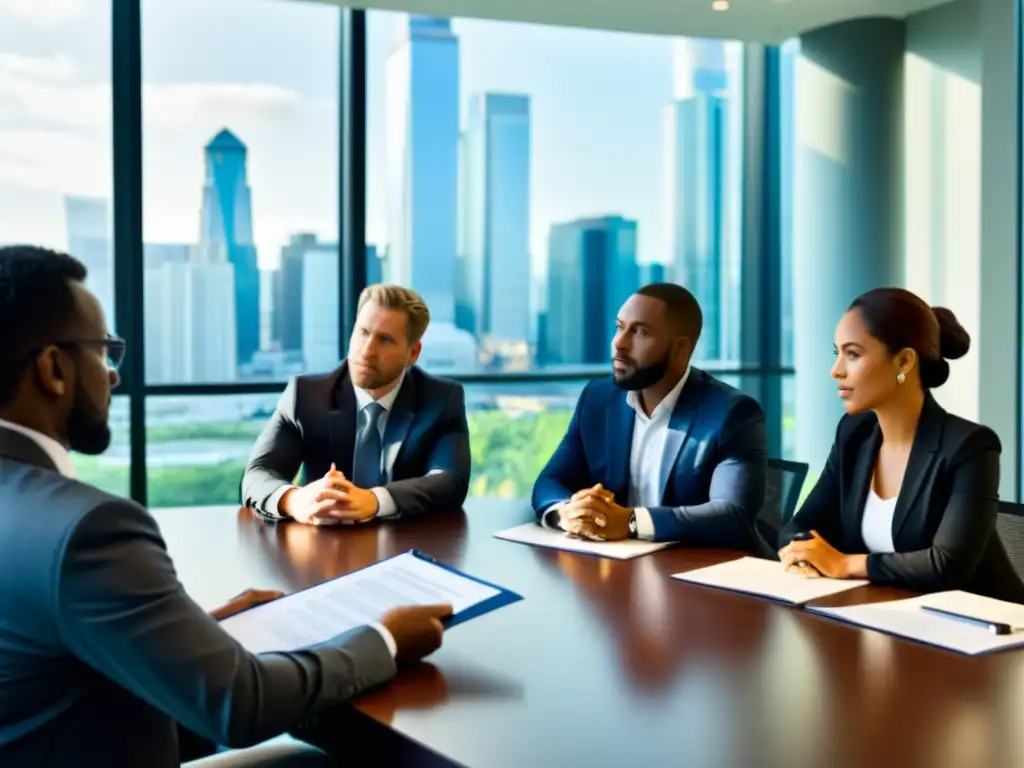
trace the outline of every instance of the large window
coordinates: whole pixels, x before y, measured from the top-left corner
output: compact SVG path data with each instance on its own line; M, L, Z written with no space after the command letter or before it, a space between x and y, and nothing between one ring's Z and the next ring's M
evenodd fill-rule
M145 380L162 384L283 380L296 373L333 367L338 360L338 78L340 9L325 4L255 0L174 0L143 0L142 11L143 53Z
M88 267L87 283L100 299L110 327L114 331L113 252L110 201L112 166L110 71L111 10L107 3L0 3L0 245L20 243L40 245L70 252ZM128 466L114 459L98 462L92 457L74 456L77 470L95 484L122 495L128 491ZM127 401L115 397L112 409L115 454L127 442Z
M694 292L705 311L705 329L696 354L705 363L740 360L740 319L743 83L741 43L683 39L374 12L368 14L367 107L367 281L398 282L422 293L434 317L424 345L423 365L438 372L511 371L607 364L615 316L621 303L643 283L676 280Z
M696 295L705 313L705 328L696 353L700 363L718 369L740 365L743 189L743 46L735 42L636 35L373 11L367 14L366 282L396 282L418 290L431 308L432 322L424 341L421 365L436 373L502 376L510 372L608 372L609 347L619 306L642 284L661 281L681 282ZM503 459L475 466L473 493L528 495L532 482L563 431L573 402L546 412L503 405L508 386L498 382L471 400L475 464L498 446ZM517 385L543 408L549 381Z
M428 370L463 380L466 387L474 465L471 494L523 498L562 435L582 385L607 371L616 309L639 285L657 281L678 281L697 295L706 317L696 363L761 398L773 423L791 428L777 401L791 402L789 341L780 354L765 354L764 338L781 330L760 321L763 302L790 328L789 298L772 305L749 217L765 204L757 198L765 176L749 127L761 124L745 81L760 56L740 43L351 10L329 3L295 0L139 0L139 29L131 1L0 4L0 242L28 241L70 250L89 265L91 283L113 322L116 307L131 343L124 387L113 403L114 445L103 457L81 457L83 478L158 506L236 502L244 463L289 376L334 369L345 346L345 329L364 276L345 254L365 254L365 281L403 283L423 293L433 314L420 363ZM792 450L785 434L773 451Z
M150 397L146 400L148 499L150 506L181 506L237 503L242 474L253 443L276 406L277 395ZM471 495L527 498L537 475L563 434L584 381L567 382L472 384L466 386L473 468Z

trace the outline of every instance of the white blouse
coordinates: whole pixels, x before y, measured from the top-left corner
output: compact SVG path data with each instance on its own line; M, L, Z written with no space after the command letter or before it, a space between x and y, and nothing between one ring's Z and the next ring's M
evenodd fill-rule
M870 553L894 553L893 532L893 520L895 507L898 499L898 495L888 499L883 499L878 496L873 489L870 489L864 506L862 522L862 537Z

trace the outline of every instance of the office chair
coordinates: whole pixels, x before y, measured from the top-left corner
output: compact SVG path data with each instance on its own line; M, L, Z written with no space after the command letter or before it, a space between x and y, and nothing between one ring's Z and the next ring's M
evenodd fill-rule
M1024 504L1000 501L997 515L996 524L997 531L1016 573L1024 580Z
M777 560L778 540L779 531L794 516L809 467L806 463L770 458L767 461L767 471L764 503L755 521L754 530L758 555L770 559Z

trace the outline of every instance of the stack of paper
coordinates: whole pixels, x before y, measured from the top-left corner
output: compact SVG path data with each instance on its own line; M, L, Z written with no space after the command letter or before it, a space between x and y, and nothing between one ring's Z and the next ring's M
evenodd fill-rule
M513 542L586 554L594 555L621 560L632 559L667 547L672 544L632 540L626 540L609 542L591 541L569 537L564 531L542 527L534 522L509 529L492 534L497 538Z
M1024 646L1024 606L959 591L949 591L909 599L842 608L808 608L809 611L868 628L899 636L969 655L978 655L1016 647ZM975 621L933 613L924 608L934 608L953 613ZM1009 630L1009 634L997 634L992 630L998 625L1005 625L1003 631Z
M673 574L672 578L687 582L765 597L794 605L801 605L807 602L865 585L868 581L858 580L839 580L824 578L808 578L785 571L780 562L751 557L746 557L688 572Z

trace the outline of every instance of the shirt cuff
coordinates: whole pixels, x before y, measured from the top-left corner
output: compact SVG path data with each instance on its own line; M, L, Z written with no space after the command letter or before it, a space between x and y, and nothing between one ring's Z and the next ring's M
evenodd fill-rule
M288 517L285 513L280 510L279 505L281 499L286 492L296 487L291 484L283 485L271 494L267 500L265 510L269 516L273 517L284 518Z
M564 530L560 524L558 512L567 502L558 502L545 509L541 516L541 525L546 528L558 530Z
M393 659L397 657L397 644L391 633L381 624L377 622L368 624L381 635L386 644Z
M635 515L637 527L637 538L643 540L652 541L655 536L655 529L653 519L648 509L644 507L638 507L633 509Z
M389 518L397 515L398 511L396 503L388 490L382 487L376 487L369 490L376 496L378 503L378 511L376 515L377 518Z

